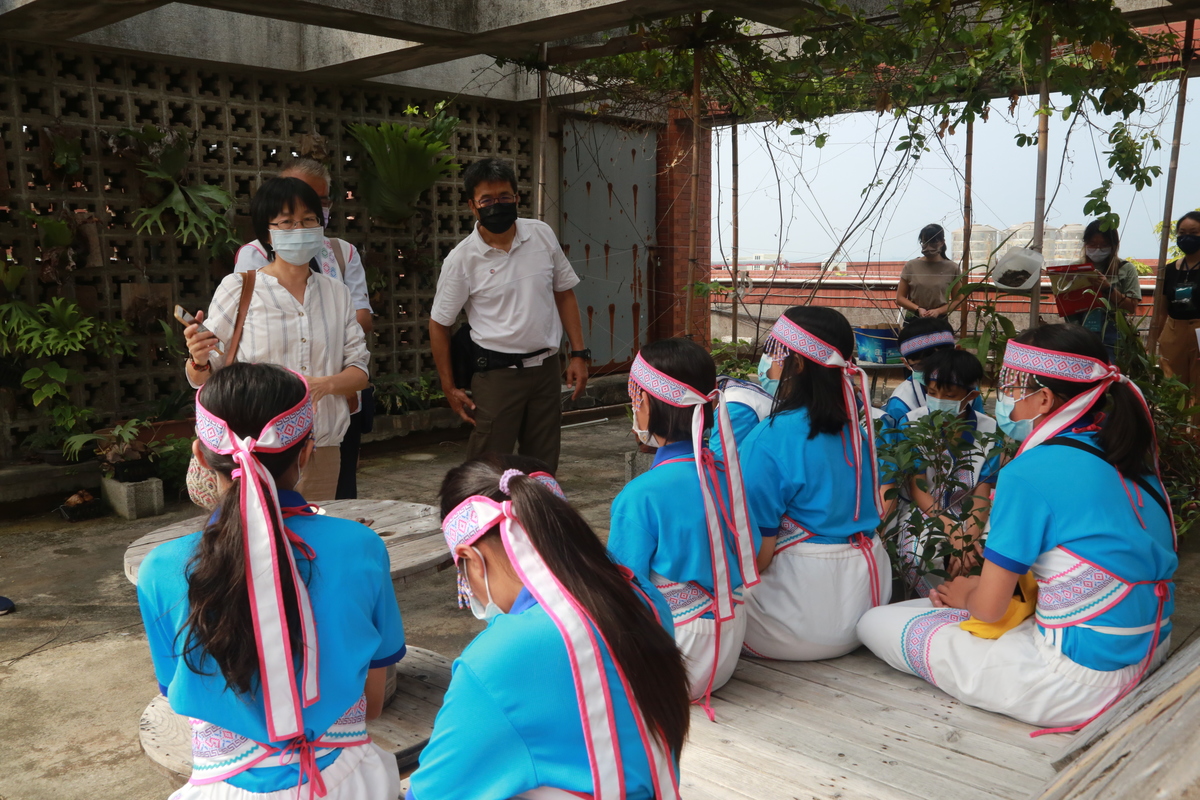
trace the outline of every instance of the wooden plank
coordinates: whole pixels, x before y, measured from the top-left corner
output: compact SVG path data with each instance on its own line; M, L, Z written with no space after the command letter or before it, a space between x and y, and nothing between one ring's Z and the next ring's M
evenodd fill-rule
M1070 737L1064 733L1032 738L1028 735L1035 727L963 704L921 679L895 670L870 654L866 657L856 656L849 663L852 669L840 668L851 656L823 662L800 662L760 661L763 666L793 675L891 707L897 707L938 720L957 729L970 731L1021 747L1042 758L1057 756ZM866 663L873 660L879 668L879 675L863 675L860 671L871 671Z
M864 731L864 737L877 739L889 734L902 740L912 739L959 754L967 764L977 759L1008 772L1014 769L1030 777L1029 788L1033 788L1054 774L1046 756L1033 756L1025 749L1008 741L962 729L922 714L902 709L894 705L862 698L795 676L768 669L761 662L742 660L735 675L739 681L754 686L777 690L798 702L813 707L806 715L809 719L836 717L828 721L836 726L847 719Z
M1034 778L906 736L896 734L843 714L838 707L825 708L793 698L775 689L752 686L736 677L718 692L722 700L731 701L740 707L734 726L760 737L772 739L780 744L803 743L804 750L829 766L847 762L859 774L913 795L953 796L956 791L970 790L971 796L1023 798L1040 785L1044 778ZM727 724L722 712L718 710L718 724Z
M1078 733L1068 744L1053 764L1055 768L1061 770L1100 741L1111 731L1115 731L1147 705L1152 703L1168 689L1188 677L1200 667L1200 638L1173 654L1155 673L1146 679L1128 695Z
M454 562L441 535L422 538L402 540L395 547L388 545L391 573L394 578L405 578L427 573L448 566Z
M1200 785L1200 737L1196 737L1197 721L1200 717L1200 667L1172 686L1166 688L1158 696L1143 704L1054 778L1034 797L1046 800L1121 800L1137 797L1152 797L1162 800L1194 798Z
M368 723L368 730L376 744L395 754L401 771L411 769L431 735L434 721L450 679L451 661L437 653L419 648L410 647L404 659L395 666L395 693L379 718ZM139 738L143 749L157 768L182 786L191 773L191 731L187 719L172 710L166 698L159 694L145 709L139 727Z

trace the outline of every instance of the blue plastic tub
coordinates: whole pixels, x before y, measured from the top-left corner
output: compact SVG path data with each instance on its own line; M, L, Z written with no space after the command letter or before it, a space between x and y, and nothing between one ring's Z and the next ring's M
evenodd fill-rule
M858 360L862 362L881 364L901 364L901 358L896 331L887 325L879 327L857 327L853 329L855 337Z

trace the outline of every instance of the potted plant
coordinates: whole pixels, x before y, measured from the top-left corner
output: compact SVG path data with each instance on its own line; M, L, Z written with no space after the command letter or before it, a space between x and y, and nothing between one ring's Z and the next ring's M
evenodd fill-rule
M155 477L157 455L152 446L139 440L139 433L150 424L142 420L134 419L115 426L111 429L89 434L81 434L69 437L63 447L63 454L74 461L78 459L83 447L95 443L94 451L101 461L101 471L104 476L122 483L140 482Z

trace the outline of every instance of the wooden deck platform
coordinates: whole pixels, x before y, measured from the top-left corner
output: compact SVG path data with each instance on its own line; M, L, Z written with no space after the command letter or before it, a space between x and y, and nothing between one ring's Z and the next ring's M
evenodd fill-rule
M390 500L346 500L329 502L321 506L323 512L331 516L349 519L366 519L385 542L389 554L392 579L404 582L445 568L453 564L441 532L439 510L430 505ZM202 529L208 517L202 515L154 531L134 541L125 552L124 569L126 577L136 586L138 568L149 552L159 544L188 535Z
M781 662L742 658L733 679L714 695L715 724L697 707L693 710L690 739L681 759L682 796L687 800L964 800L968 798L1031 798L1056 775L1053 763L1073 738L1063 733L1030 738L1032 727L1001 716L965 706L919 678L896 671L862 647L846 657L822 662Z

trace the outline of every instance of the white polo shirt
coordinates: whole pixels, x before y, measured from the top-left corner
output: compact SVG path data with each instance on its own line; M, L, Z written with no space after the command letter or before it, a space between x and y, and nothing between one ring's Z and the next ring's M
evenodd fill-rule
M474 342L485 348L504 353L527 353L547 348L554 353L562 340L563 330L553 294L571 289L580 282L550 226L538 220L517 219L515 236L510 250L506 252L485 243L479 233L479 225L449 253L443 263L430 317L443 326L451 327L461 310L465 309ZM541 362L548 354L526 361L530 367Z

